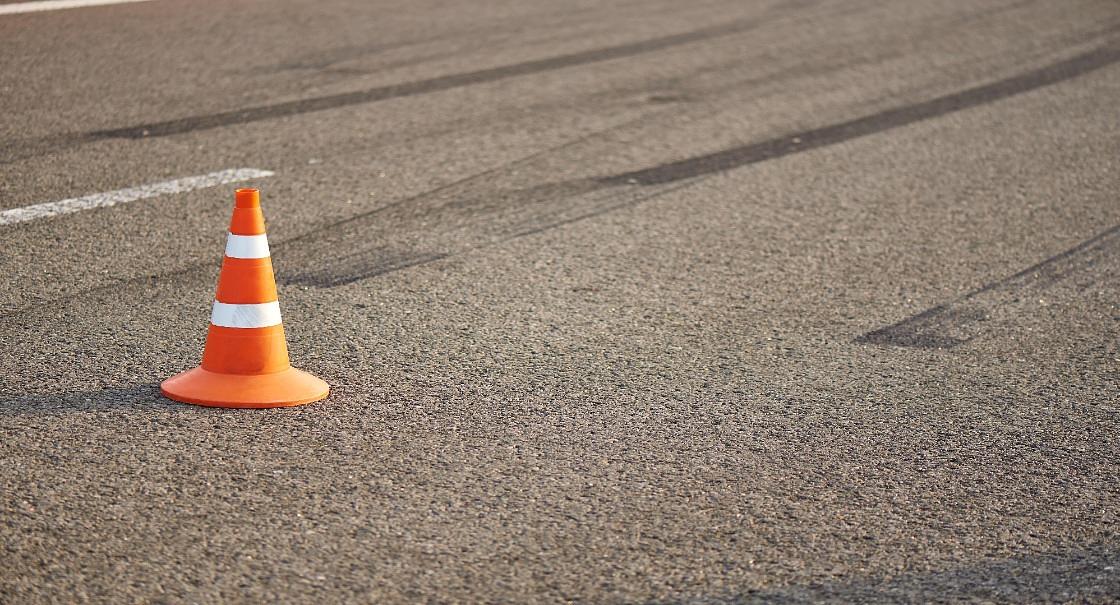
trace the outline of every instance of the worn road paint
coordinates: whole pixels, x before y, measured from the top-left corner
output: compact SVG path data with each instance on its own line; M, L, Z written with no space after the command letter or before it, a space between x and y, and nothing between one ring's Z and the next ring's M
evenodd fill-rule
M7 225L97 208L108 207L128 202L170 194L175 194L230 183L271 176L273 171L245 168L220 171L198 176L188 177L69 199L0 211L0 225Z
M0 15L7 14L15 14L48 11L95 6L129 3L146 2L152 0L45 0L39 1L0 5Z

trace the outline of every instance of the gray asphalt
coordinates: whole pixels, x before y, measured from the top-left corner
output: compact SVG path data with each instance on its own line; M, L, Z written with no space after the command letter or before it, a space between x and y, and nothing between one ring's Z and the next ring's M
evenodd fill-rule
M303 408L263 411L210 410L162 400L158 382L199 362L235 184L0 227L0 602L374 602L507 603L1120 602L1120 5L1113 0L716 1L412 2L159 1L0 17L0 210L238 167L274 170L261 187L293 362L333 385L329 399Z

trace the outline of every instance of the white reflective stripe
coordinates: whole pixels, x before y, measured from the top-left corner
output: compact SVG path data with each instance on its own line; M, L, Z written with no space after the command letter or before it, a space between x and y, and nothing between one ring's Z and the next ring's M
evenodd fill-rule
M225 256L235 258L263 258L271 256L270 255L266 234L246 236L229 233L225 252Z
M212 312L211 323L218 326L238 328L260 328L280 324L281 320L279 305L277 301L257 304L229 304L215 301Z

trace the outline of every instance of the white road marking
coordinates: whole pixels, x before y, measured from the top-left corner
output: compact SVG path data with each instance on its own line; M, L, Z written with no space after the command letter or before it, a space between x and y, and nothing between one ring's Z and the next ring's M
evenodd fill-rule
M215 301L212 311L211 323L217 326L237 328L259 328L273 326L281 323L281 317L279 305L277 301L255 304L229 304Z
M0 225L6 225L96 208L108 207L123 203L170 194L175 194L230 183L272 176L272 171L244 168L220 171L198 176L194 176L69 199L0 211Z
M267 241L267 237L265 234L245 236L229 233L227 239L227 243L225 251L225 256L233 258L252 259L271 257Z
M152 0L44 0L0 5L0 15L37 12L95 6L127 3L146 2Z

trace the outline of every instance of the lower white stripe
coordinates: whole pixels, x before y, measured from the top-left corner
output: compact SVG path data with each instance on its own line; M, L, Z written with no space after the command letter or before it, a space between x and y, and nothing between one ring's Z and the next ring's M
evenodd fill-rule
M267 241L267 236L264 234L247 236L243 235L238 235L230 233L227 238L227 243L225 251L225 256L235 258L252 259L269 257L270 253Z
M215 301L212 312L211 323L218 326L237 328L261 328L281 324L281 316L278 301L256 304L228 304Z
M35 12L103 5L142 2L150 0L43 0L39 1L0 5L0 14L11 14Z
M0 225L17 223L95 208L112 206L137 200L216 186L223 184L271 176L271 171L243 168L225 170L198 176L187 177L173 180L75 198L0 211Z

